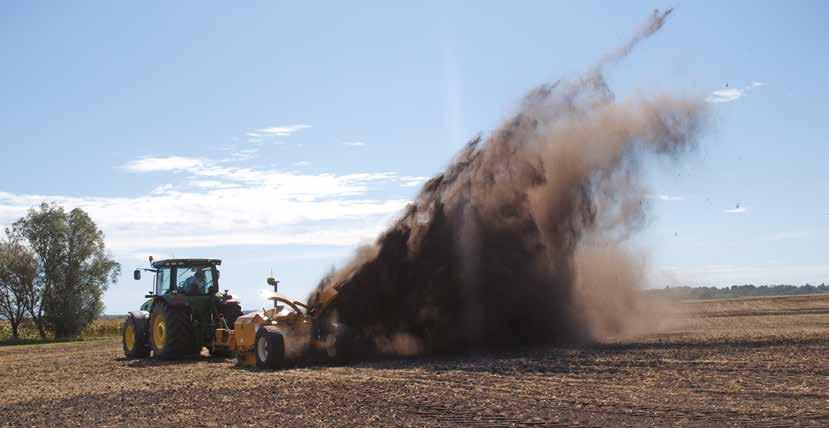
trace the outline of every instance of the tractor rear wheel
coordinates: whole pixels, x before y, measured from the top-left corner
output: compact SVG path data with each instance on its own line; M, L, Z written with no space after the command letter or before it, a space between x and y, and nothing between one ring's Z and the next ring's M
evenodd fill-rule
M158 302L154 305L150 321L150 341L154 357L164 359L172 359L195 355L200 352L195 335L188 308L180 308L172 307L163 302Z
M138 358L147 358L150 354L150 349L146 341L143 326L136 324L145 321L136 319L130 316L124 322L122 330L122 343L125 356L129 359Z
M256 363L257 367L265 369L277 369L283 367L285 358L285 348L284 339L281 333L272 326L262 326L256 334Z

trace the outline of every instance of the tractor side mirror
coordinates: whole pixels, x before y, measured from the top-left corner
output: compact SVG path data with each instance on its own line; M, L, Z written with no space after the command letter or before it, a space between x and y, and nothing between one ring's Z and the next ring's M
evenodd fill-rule
M134 280L140 280L141 278L141 271L140 269L136 269L135 271L134 269Z

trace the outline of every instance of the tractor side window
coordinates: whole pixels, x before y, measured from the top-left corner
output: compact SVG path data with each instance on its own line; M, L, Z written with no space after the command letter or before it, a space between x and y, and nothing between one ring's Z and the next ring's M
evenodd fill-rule
M156 276L156 294L161 295L165 294L170 291L171 279L171 268L162 268L158 269Z
M177 286L179 291L191 295L206 294L209 289L213 284L213 276L211 267L179 267L177 270Z

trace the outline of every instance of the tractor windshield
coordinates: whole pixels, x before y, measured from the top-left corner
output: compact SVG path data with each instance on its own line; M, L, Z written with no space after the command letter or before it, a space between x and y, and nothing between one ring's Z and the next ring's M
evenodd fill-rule
M201 266L197 267L177 267L176 282L177 290L188 295L200 295L207 294L214 284L213 269L209 266Z

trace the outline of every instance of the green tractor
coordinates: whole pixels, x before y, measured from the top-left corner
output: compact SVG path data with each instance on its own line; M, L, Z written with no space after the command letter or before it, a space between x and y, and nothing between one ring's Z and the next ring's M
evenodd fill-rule
M152 272L154 276L154 289L145 296L148 300L138 310L129 313L122 330L123 350L127 358L146 358L152 353L155 358L172 359L197 355L206 347L214 356L229 356L230 350L215 340L217 329L230 329L242 313L239 301L233 298L227 291L219 292L219 273L218 268L222 261L217 259L170 259L154 261L150 256L151 269L135 269L134 280L141 280L141 270Z

